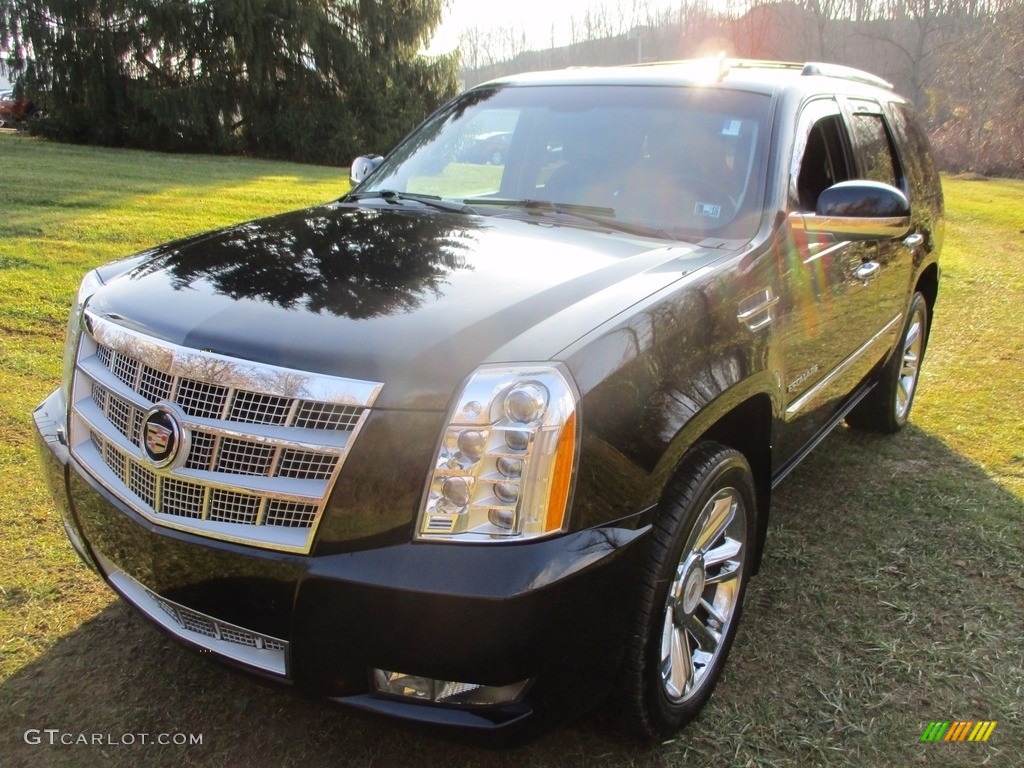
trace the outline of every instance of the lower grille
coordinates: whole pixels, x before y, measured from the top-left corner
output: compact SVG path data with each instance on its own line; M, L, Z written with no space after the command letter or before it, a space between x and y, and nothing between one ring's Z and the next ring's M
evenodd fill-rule
M111 583L134 605L151 619L179 638L224 656L268 672L284 676L287 672L287 651L288 645L286 641L240 627L220 620L186 607L162 597L121 571L111 568L108 574ZM104 559L103 566L111 566Z
M160 524L203 535L284 551L307 552L330 491L381 385L256 364L189 349L146 337L87 312L86 327L80 338L72 395L71 452L100 482L145 517ZM151 420L154 406L174 422L178 432L153 438ZM168 462L157 461L151 451L170 442L180 455Z

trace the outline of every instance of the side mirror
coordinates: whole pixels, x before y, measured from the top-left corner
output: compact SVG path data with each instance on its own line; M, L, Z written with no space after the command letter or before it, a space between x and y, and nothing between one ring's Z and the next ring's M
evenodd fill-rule
M373 172L383 161L383 157L379 155L372 155L370 156L360 156L353 160L350 170L350 180L353 185L359 184Z
M866 180L842 181L824 190L819 197L815 214L793 214L790 218L795 227L814 233L833 234L837 239L852 240L875 240L902 237L911 229L910 203L902 192L891 185Z

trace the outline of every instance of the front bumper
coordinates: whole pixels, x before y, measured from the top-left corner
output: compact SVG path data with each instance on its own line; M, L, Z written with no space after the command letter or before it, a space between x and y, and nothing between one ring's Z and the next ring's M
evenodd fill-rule
M323 556L292 555L214 540L157 526L129 509L79 468L64 443L65 406L58 390L35 410L37 444L48 483L73 547L114 589L172 636L242 667L293 683L302 690L362 709L436 725L492 730L530 721L552 722L585 710L602 697L614 680L633 617L637 573L646 548L647 529L598 528L522 545L487 546L412 542ZM521 701L478 707L430 704L375 695L369 680L374 668L496 687L531 680Z

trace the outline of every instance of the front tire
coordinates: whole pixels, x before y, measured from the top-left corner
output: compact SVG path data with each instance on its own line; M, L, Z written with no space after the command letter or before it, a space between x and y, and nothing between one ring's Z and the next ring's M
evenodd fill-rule
M756 510L753 477L747 460L739 452L714 443L705 443L690 451L668 490L654 528L652 548L644 575L635 629L625 661L621 695L625 719L632 728L650 739L670 736L695 717L708 700L720 676L739 621L746 584L751 570Z
M852 427L885 434L895 434L907 423L917 389L928 336L929 311L926 299L920 292L915 292L912 298L903 333L895 351L880 373L878 385L847 415L846 420Z

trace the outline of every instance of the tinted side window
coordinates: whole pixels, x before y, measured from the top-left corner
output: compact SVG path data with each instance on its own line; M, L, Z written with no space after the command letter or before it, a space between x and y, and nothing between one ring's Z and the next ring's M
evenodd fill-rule
M836 183L850 178L843 148L841 122L838 115L823 118L814 124L810 131L797 178L797 190L799 209L803 211L812 212L816 209L818 197L824 190Z
M846 128L842 120L838 103L832 98L817 98L807 103L803 108L797 124L790 170L789 193L789 206L791 211L814 212L821 192L834 184L852 178L849 150L850 142Z
M899 139L901 148L906 148L901 154L910 178L912 196L933 196L940 186L939 176L931 157L929 141L917 121L911 108L905 104L892 104L893 130Z
M857 112L851 116L851 129L858 157L862 167L862 176L866 179L888 184L900 188L902 179L898 163L893 152L893 147L883 117L879 114Z

